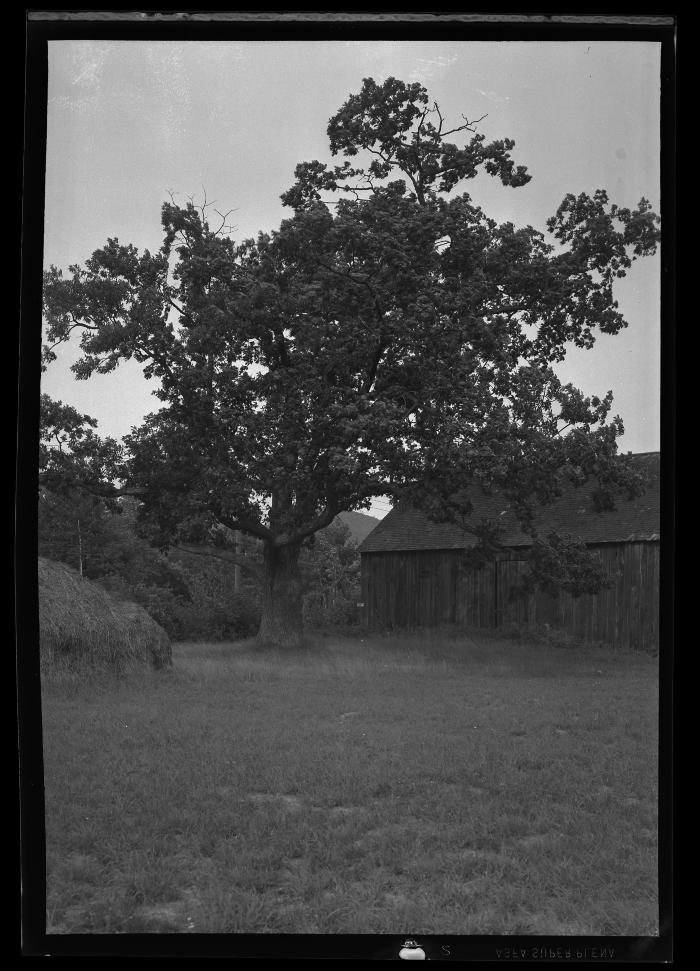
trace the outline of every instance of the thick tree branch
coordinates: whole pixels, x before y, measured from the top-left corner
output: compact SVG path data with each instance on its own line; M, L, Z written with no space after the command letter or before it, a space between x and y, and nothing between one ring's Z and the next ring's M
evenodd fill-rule
M166 301L179 313L184 317L191 319L190 315L173 300L168 295L164 293L163 295Z
M71 487L95 497L95 498L110 499L122 497L140 497L148 494L148 490L134 486L120 488L107 484L102 485L92 484L77 478L71 482ZM39 481L40 485L44 485L51 479L51 475L40 471L39 476Z
M329 501L325 510L310 523L306 526L278 535L273 542L276 547L280 547L300 543L305 539L313 535L320 530L330 525L341 510L339 505L334 501Z
M217 513L216 517L221 524L232 530L240 530L263 540L270 541L274 540L274 535L271 530L259 523L240 516L234 519Z
M189 544L185 545L177 544L170 544L170 549L178 550L185 553L219 559L231 564L239 566L258 579L263 578L263 571L262 566L250 558L237 555L228 551L216 551L211 548L204 545L197 545Z
M378 343L377 347L374 354L365 380L361 388L361 394L368 394L371 390L374 383L379 365L384 354L389 346L389 342L382 338Z
M80 322L76 322L67 329L64 335L59 338L56 342L47 347L45 344L44 348L45 352L50 352L57 346L68 341L70 333L77 327L80 327L87 330L97 331L100 328L96 325L91 325Z

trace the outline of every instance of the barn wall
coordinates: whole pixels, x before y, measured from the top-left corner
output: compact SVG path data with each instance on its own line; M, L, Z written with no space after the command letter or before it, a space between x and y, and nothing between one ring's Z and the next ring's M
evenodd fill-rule
M659 544L654 542L593 545L614 581L612 586L596 595L586 595L576 598L564 593L555 598L539 593L525 596L516 589L527 567L521 551L513 550L479 568L470 565L462 550L374 552L362 554L362 577L365 624L371 628L406 628L454 625L461 627L533 626L547 624L586 640L645 650L657 649L658 643L659 574Z

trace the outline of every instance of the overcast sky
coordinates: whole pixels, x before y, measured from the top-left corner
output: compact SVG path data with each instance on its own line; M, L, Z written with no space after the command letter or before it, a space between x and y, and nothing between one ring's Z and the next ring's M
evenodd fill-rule
M50 41L46 178L45 263L63 267L82 262L110 236L153 251L161 245L160 208L171 190L179 203L206 195L223 211L231 209L236 240L275 228L288 214L278 198L293 182L296 162L317 159L330 162L326 132L327 120L369 75L379 82L390 76L423 83L449 122L488 115L478 126L488 139L513 137L515 161L527 166L533 181L514 190L485 175L461 185L492 218L544 230L565 194L607 189L613 202L632 207L644 196L659 210L659 44L643 42L429 42L399 41L198 42ZM558 373L588 394L615 393L614 411L625 423L622 451L650 451L659 449L660 264L658 256L638 262L617 286L616 297L630 327L618 336L601 336L593 351L573 349ZM99 433L119 438L160 405L136 364L123 365L114 373L77 383L69 369L76 351L66 347L42 379L42 390L99 420ZM382 502L371 510L380 516L388 507Z

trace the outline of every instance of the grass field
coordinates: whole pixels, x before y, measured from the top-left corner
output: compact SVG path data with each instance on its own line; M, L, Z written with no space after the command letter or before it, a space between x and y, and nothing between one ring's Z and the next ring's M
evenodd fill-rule
M648 657L481 638L477 641L425 636L390 639L324 639L311 652L290 657L256 654L250 645L176 644L173 669L117 682L44 684L43 697L47 857L47 929L49 933L167 932L652 935L657 934L657 663Z

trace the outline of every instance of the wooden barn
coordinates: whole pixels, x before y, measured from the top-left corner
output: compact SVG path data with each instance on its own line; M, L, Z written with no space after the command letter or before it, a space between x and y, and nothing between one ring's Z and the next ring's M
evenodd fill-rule
M475 536L450 524L435 524L416 509L396 506L361 543L363 620L373 630L444 626L469 627L539 627L545 624L585 640L652 652L658 648L660 533L659 453L645 453L633 457L646 471L647 487L643 495L632 500L618 499L614 510L598 512L593 507L593 483L569 491L555 503L542 508L536 523L541 534L554 530L580 540L599 554L614 583L597 594L574 597L564 592L555 597L541 592L525 594L519 590L530 538L522 532L505 499L493 494L472 496L474 523L485 519L500 524L503 550L481 567L474 567L467 553L478 543Z

